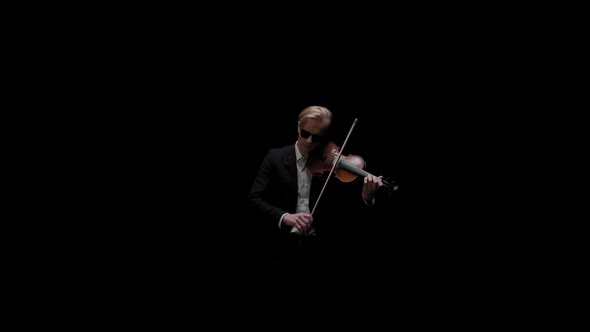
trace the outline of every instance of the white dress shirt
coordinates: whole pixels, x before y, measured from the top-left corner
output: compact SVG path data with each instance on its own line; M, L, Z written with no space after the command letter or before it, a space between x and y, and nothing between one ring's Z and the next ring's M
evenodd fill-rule
M295 213L310 213L309 204L310 188L311 186L312 176L311 172L307 169L305 167L307 159L302 155L298 147L298 143L295 143L296 162L297 168L298 198ZM292 227L291 232L301 233L296 227ZM284 217L287 213L286 213L281 216L279 223L279 228L281 224ZM313 234L315 229L311 228L308 234Z

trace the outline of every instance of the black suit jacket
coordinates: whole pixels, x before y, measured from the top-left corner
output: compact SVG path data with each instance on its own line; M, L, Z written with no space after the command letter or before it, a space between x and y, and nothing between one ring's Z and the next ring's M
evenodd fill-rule
M249 193L248 198L249 204L258 219L265 224L266 228L274 233L280 233L287 234L290 230L289 226L279 229L278 224L281 216L285 213L295 213L298 193L295 145L292 144L281 148L270 149L262 163ZM332 177L326 186L314 215L314 227L319 236L324 236L348 229L358 216L357 212L368 208L362 198L362 189L363 179L359 178L352 183L343 183ZM320 176L313 176L310 191L310 211L311 211L328 176L328 171Z

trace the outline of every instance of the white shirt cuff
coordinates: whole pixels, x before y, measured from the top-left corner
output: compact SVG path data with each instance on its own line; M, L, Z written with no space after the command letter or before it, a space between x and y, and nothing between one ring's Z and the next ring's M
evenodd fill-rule
M288 213L284 213L281 217L278 224L278 227L281 228L282 221L285 215L289 214Z

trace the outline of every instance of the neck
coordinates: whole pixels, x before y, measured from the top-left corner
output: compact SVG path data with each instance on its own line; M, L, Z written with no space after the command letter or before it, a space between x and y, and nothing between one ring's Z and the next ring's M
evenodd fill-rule
M307 158L308 153L302 149L299 143L300 142L295 143L297 144L299 151L305 159L306 158Z

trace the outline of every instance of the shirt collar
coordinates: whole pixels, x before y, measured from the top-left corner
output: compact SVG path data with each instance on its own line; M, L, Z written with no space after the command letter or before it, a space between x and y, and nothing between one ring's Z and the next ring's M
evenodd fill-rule
M300 150L299 150L297 142L296 141L295 146L296 160L298 163L302 161L302 160L305 161L305 157L301 154Z

